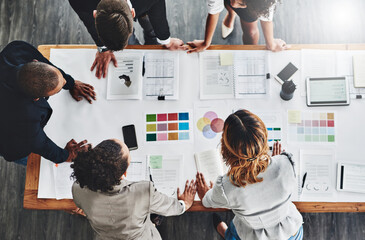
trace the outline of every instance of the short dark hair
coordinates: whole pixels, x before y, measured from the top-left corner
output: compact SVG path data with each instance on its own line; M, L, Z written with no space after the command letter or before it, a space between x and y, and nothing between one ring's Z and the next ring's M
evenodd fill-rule
M123 154L121 145L113 140L105 140L93 148L86 152L79 152L71 167L74 171L72 176L80 186L82 189L84 186L93 191L97 191L106 192L112 190L114 186L120 184L120 177L124 174L128 167L128 158Z
M47 94L58 86L59 82L59 77L56 71L49 65L45 63L41 62L30 62L25 64L18 70L17 75L17 83L19 87L26 95L35 99L37 98L49 96Z
M99 38L108 49L116 51L124 49L128 43L128 39L133 30L133 20L132 16L131 11L126 1L122 0L101 0L97 7L97 11L95 20L96 28Z

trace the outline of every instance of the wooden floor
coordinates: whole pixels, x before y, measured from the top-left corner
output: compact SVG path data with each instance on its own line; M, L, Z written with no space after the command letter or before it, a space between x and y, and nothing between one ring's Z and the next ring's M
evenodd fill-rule
M365 22L362 18L365 8L365 0L348 0L344 1L336 0L288 0L277 7L274 20L276 37L286 40L288 44L324 43L365 43ZM94 233L86 219L66 213L57 211L32 211L22 209L22 202L26 168L0 160L0 239L8 240L19 239L51 239L55 240L64 239L94 239ZM66 0L62 1L40 0L0 0L0 50L8 43L13 40L26 40L34 45L45 44L82 44L93 43L85 28ZM304 220L304 233L305 239L365 239L365 213L328 213L326 214L303 214ZM206 0L166 0L169 22L172 36L180 38L184 41L203 38L204 34L206 13ZM159 229L163 239L221 239L216 233L212 226L211 219L211 213L187 213L182 216L167 218ZM235 30L232 35L225 40L221 38L221 22L226 11L221 14L219 23L212 44L241 44L242 33L238 19L236 19ZM233 217L233 213L219 213L228 223ZM136 26L137 35L142 39L142 33L140 27ZM261 37L260 44L264 43Z

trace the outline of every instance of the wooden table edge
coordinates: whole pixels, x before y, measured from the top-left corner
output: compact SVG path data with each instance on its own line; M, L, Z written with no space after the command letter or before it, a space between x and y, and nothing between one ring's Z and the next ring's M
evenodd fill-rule
M23 206L25 209L44 210L72 210L76 207L72 199L65 199L61 200L51 199L37 199L40 164L40 155L31 154L28 159L24 196ZM294 203L300 212L365 212L365 203L359 202L294 202ZM322 49L345 50L365 50L365 44L300 44L296 45L292 45L291 50L310 49ZM48 60L50 56L50 48L67 49L78 49L82 48L87 49L95 49L96 45L39 45L38 49ZM212 45L208 50L265 50L265 46L261 45ZM192 212L199 211L229 211L226 209L219 209L205 208L200 201L194 201L193 206L188 211ZM129 45L126 49L164 49L164 47L159 45L151 46Z

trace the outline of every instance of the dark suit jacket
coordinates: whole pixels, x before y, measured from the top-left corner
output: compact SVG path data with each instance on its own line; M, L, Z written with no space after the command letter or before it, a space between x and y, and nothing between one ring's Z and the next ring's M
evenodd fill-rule
M166 16L166 11L165 0L131 0L132 5L136 13L135 20L144 15L147 14L156 35L158 39L162 40L166 40L170 37L170 33L168 24ZM95 26L95 20L93 16L93 10L96 10L98 4L101 0L69 0L71 5L74 10L78 15L83 22L86 27L88 31L91 35L97 46L102 46L104 45L99 38Z
M34 59L52 65L40 52L31 45L25 42L19 41L14 41L7 45L0 54L0 154L8 161L14 161L29 155L31 152L36 153L56 163L64 162L68 157L68 151L59 147L51 140L47 136L43 130L49 119L52 113L52 109L45 98L40 98L37 102L24 95L19 89L16 83L17 71L23 64L30 62ZM59 69L67 82L63 89L72 89L74 86L74 79Z

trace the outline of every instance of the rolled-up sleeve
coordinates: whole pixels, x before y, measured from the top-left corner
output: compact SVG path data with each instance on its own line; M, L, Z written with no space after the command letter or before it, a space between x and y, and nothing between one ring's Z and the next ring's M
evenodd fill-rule
M150 211L153 213L164 216L170 216L179 215L185 212L185 204L182 204L178 199L171 197L168 196L158 191L157 190L154 186L152 182L150 182Z
M229 202L227 197L224 191L223 184L223 176L219 176L216 181L212 189L209 190L205 195L202 201L202 204L207 208L229 208Z
M224 0L207 0L208 4L208 13L212 15L219 13L222 11L223 11L224 7Z

